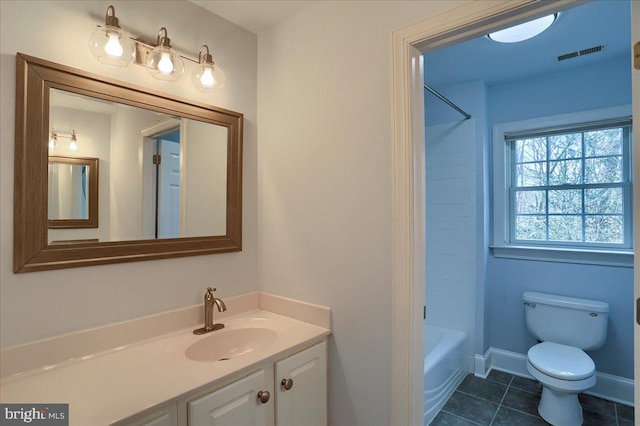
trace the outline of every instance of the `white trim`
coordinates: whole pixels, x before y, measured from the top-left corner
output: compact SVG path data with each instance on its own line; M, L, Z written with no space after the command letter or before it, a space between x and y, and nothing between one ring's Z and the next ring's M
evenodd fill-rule
M526 247L509 243L508 216L507 153L504 133L520 131L528 131L543 128L571 125L630 116L632 112L632 105L622 105L618 106L571 113L510 122L498 123L493 125L493 208L493 243L492 247L495 257L503 257L533 260L620 266L633 266L633 254L625 251L589 249L566 249Z
M494 257L527 260L569 263L625 267L633 267L634 255L632 251L595 250L575 249L554 248L526 246L497 246L491 245L491 247Z
M421 173L416 171L417 162L422 160L414 154L421 151L424 141L416 129L424 125L422 117L419 127L414 119L422 108L422 88L415 87L415 49L425 51L474 38L483 34L575 5L575 0L551 0L543 2L532 0L476 0L458 6L418 23L397 30L392 33L392 120L393 137L392 174L393 231L392 250L392 312L391 425L420 425L423 419L423 406L422 383L415 371L422 371L417 367L422 361L423 346L416 343L423 338L418 332L422 326L422 308L424 293L424 279L420 279L421 267L416 265L424 264L423 252L425 237L422 226L416 227L415 206L424 204L424 198L420 185Z
M487 377L491 370L496 370L531 379L534 379L528 371L526 366L527 355L490 347L484 355L476 354L476 368L475 375L483 378ZM585 393L594 396L633 407L634 403L634 381L630 379L605 373L596 372L596 385ZM478 368L478 364L484 363L481 368Z

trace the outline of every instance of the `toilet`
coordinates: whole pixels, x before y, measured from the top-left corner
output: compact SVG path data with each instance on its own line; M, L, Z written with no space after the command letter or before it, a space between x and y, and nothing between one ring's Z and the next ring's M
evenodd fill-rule
M596 381L594 361L583 351L591 351L601 348L606 339L609 304L600 301L533 292L525 292L523 296L526 324L530 333L540 342L529 349L527 356L527 368L533 377L541 383L543 392L537 409L542 418L554 426L580 426L583 421L582 409L577 395L595 386Z

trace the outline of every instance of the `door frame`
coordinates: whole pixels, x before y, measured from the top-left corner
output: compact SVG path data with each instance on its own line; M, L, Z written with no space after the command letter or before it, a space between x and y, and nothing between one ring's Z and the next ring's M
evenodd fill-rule
M393 211L392 306L391 425L422 425L424 406L423 396L423 376L414 373L423 371L423 319L425 246L424 213L425 209L424 182L424 108L422 52L466 41L487 33L541 16L573 7L586 2L579 0L499 0L479 0L468 2L410 26L404 27L392 33L392 117L393 139L392 175L393 183L392 195ZM636 223L640 214L640 191L634 191ZM635 287L640 287L639 276L640 263L637 255L635 261ZM635 158L635 181L640 182L639 158L638 154ZM634 115L640 123L638 97L637 92L634 101ZM634 140L635 151L640 153L640 137ZM640 247L640 232L635 232L635 246ZM640 361L636 358L636 380L639 375ZM639 399L640 392L636 386L635 400ZM636 37L640 29L635 28ZM636 335L640 334L636 325ZM640 77L634 76L636 82Z

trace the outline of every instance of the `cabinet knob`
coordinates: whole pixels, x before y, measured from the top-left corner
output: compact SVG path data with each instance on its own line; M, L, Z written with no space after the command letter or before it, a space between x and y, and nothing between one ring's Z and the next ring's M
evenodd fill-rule
M257 395L258 400L263 404L268 402L270 398L270 393L267 391L259 391Z
M293 384L293 380L291 379L282 379L281 384L284 388L285 390L289 390L292 388Z

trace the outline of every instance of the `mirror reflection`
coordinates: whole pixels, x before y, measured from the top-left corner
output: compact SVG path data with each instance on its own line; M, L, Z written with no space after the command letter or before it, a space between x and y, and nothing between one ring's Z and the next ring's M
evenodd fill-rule
M98 228L98 193L99 158L92 158L50 156L48 171L48 229Z
M55 144L49 143L49 159L69 155L99 159L100 167L97 196L100 221L94 229L49 229L48 241L80 240L117 241L226 235L227 153L228 132L226 127L89 97L56 89L50 89L49 124L54 129L73 129L75 135L74 146L70 139L58 138ZM79 165L65 168L57 165L50 167L49 196L49 219L86 219L88 207L83 200L83 175L91 176L91 168ZM74 201L61 201L61 178L64 174L64 180L74 182L66 196Z
M89 190L88 185L90 169L88 165L78 165L49 162L49 195L48 214L49 220L64 219L82 219L87 220L89 216L88 206L89 208Z

